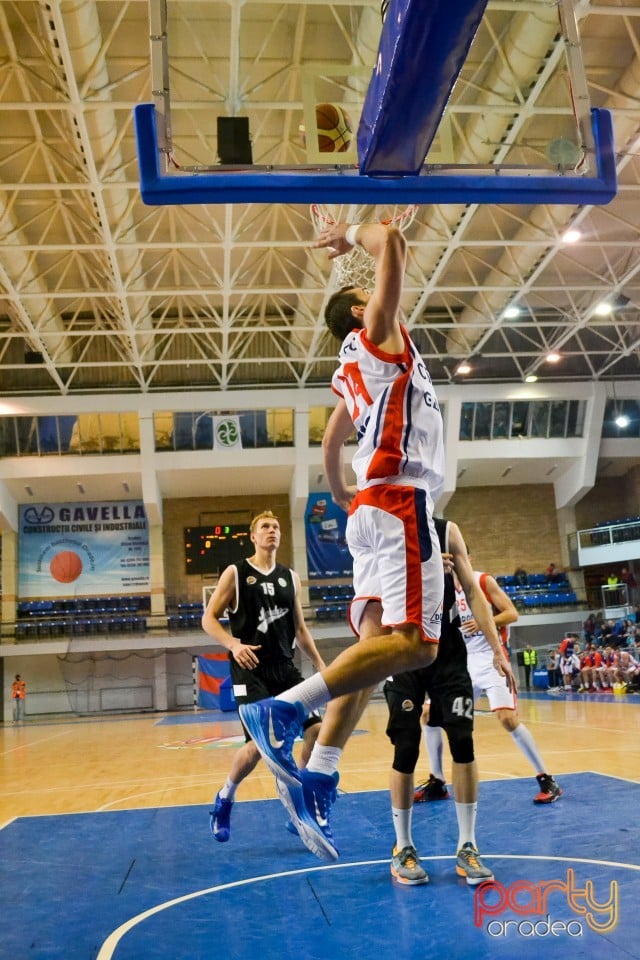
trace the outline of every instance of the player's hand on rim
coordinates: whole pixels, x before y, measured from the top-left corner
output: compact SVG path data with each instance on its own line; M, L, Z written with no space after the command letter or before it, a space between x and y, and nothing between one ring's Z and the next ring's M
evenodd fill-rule
M332 260L350 251L353 247L346 238L346 233L350 225L346 223L336 223L325 228L311 245L314 248L326 248L328 253L328 259Z

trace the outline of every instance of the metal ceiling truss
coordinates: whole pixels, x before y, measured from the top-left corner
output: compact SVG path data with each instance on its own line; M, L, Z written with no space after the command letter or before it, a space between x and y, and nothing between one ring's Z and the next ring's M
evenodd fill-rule
M270 384L295 388L328 384L336 351L320 320L333 277L324 255L309 248L313 233L307 204L228 204L150 208L141 203L132 108L153 99L152 89L165 81L151 75L147 0L87 0L73 5L60 0L0 0L0 241L0 373L2 395L245 389ZM470 359L473 378L491 383L537 375L542 380L638 379L640 280L640 5L590 2L574 4L591 105L613 111L619 194L609 205L423 204L407 234L410 254L402 309L437 382L457 382L460 359ZM170 0L190 29L191 46L183 35L176 69L185 99L174 115L173 143L187 165L210 153L216 114L250 115L255 160L279 164L305 161L299 130L303 107L301 77L323 62L353 75L370 64L380 26L378 1L242 3L218 0ZM542 157L564 113L556 105L566 80L565 57L553 4L527 0L490 2L476 57L464 67L449 120L449 133L472 162L508 162L514 150ZM583 239L569 247L562 238L570 225L580 229ZM615 306L608 316L597 316L596 307L606 298ZM520 35L535 58L516 57ZM507 318L505 308L517 303L520 316ZM324 81L348 92L345 78ZM553 367L545 359L551 350L562 354Z

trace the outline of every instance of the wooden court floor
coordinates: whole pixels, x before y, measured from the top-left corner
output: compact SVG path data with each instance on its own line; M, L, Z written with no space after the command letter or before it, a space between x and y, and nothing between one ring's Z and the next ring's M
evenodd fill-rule
M186 713L163 716L152 714L80 718L44 718L0 726L0 827L16 817L209 803L224 779L242 731L236 714ZM566 773L589 771L640 782L640 697L555 697L541 692L519 697L519 714L535 737L547 767L559 780ZM347 747L340 766L340 789L349 792L387 789L392 752L385 735L386 707L383 701L371 701ZM483 711L483 700L479 702L475 725L476 752L481 780L499 780L533 776L528 763L492 715ZM275 798L274 779L262 763L238 790L237 801ZM415 780L428 773L423 758Z

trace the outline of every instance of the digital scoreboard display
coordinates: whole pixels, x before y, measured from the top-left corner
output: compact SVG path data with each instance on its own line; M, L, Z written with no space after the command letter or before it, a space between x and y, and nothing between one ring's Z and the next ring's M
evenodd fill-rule
M191 527L184 528L185 565L187 574L218 575L229 565L252 555L254 551L250 536L249 524L229 524L222 523L205 526Z

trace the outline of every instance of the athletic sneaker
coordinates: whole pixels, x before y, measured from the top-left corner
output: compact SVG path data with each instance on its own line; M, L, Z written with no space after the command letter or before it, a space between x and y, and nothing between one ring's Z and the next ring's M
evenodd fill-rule
M457 853L456 873L460 876L466 878L467 884L472 885L476 885L486 882L490 882L494 881L494 877L493 872L482 863L478 851L471 842L466 842Z
M562 795L562 790L552 776L542 773L536 776L541 791L534 797L534 803L541 804L546 804L554 802Z
M427 873L422 867L416 850L414 846L408 845L400 850L396 847L393 848L390 868L393 876L399 883L406 885L415 885L428 883L429 879Z
M230 818L233 802L225 798L221 798L219 792L216 796L213 809L209 811L210 817L210 828L214 838L219 842L228 842L230 835Z
M331 861L336 860L339 855L331 830L330 821L330 810L337 797L338 772L331 775L304 770L299 771L299 779L296 786L277 777L276 784L280 798L290 814L292 823L305 846L320 859Z
M273 697L252 703L240 705L238 714L266 763L277 778L296 786L300 785L300 773L293 757L292 751L294 742L301 730L306 714L300 703L291 704Z
M439 800L443 800L449 798L449 793L445 782L437 778L431 773L429 779L424 783L418 786L414 792L414 802L418 803L423 802Z

